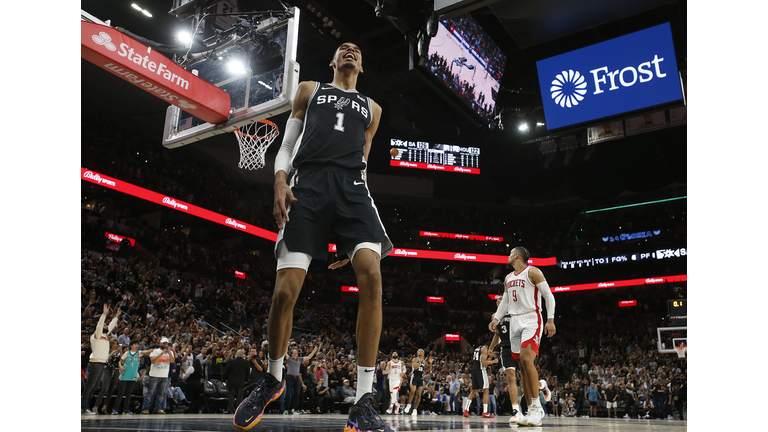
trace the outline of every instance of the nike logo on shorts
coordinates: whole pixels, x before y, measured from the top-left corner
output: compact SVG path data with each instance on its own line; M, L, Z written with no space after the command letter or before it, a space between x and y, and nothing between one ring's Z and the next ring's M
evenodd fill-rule
M363 371L367 373L369 372L373 372L375 370L373 369L369 369L371 370L366 369Z
M353 184L356 185L363 185L364 183L365 182L360 182L354 181Z

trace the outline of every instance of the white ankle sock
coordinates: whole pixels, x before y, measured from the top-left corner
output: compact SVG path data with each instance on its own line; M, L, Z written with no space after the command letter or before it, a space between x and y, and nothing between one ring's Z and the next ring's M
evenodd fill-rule
M283 368L283 362L282 357L278 360L274 360L268 356L268 373L272 375L276 378L278 382L282 382Z
M483 404L483 412L486 413L488 412L488 404Z
M375 367L371 367L357 366L357 387L356 391L355 404L359 401L364 394L372 392L373 382Z

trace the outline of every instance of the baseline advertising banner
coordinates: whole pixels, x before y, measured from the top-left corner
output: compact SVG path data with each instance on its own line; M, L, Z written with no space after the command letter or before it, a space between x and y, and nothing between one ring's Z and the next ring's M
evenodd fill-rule
M680 100L683 98L670 23L666 23L654 27L536 62L547 128L551 130Z
M246 233L264 238L273 241L277 240L278 234L264 229L182 201L105 175L103 175L97 172L81 167L81 179L105 187L121 192L195 216L236 229Z
M81 21L81 57L113 74L201 119L213 124L220 123L229 118L230 98L228 93L182 68L162 54L111 27L85 21ZM87 90L87 83L84 83L84 90Z

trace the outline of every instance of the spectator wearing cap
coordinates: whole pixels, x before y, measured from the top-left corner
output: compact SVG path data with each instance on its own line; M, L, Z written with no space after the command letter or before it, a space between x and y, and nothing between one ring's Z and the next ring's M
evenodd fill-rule
M150 363L149 380L145 396L142 410L142 414L149 414L149 410L153 408L156 414L166 414L163 410L171 363L175 362L175 353L169 347L169 339L165 337L161 337L160 346L150 353Z
M228 406L227 413L234 414L234 408L239 405L243 398L243 390L249 374L250 368L249 362L244 357L245 354L243 349L238 349L235 354L235 358L227 362L222 379L226 381L228 390Z
M97 414L88 406L95 390L96 385L102 377L104 371L109 357L109 341L107 335L117 324L118 317L120 316L120 310L118 310L115 316L109 323L108 328L104 328L104 324L109 311L109 305L105 303L103 307L103 313L100 317L94 332L90 337L91 353L88 364L88 374L85 386L81 400L81 412L88 414Z
M353 404L355 397L356 393L356 389L350 386L350 382L348 378L343 380L343 385L341 389L341 393L342 403L349 404Z

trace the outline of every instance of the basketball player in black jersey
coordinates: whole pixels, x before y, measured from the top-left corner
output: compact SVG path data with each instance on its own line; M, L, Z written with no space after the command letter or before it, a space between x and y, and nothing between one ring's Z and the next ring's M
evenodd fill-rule
M487 345L481 345L474 350L473 356L471 376L472 382L472 390L464 402L464 417L469 417L469 410L473 397L482 391L483 397L483 418L494 418L495 416L488 412L488 406L489 382L486 370L487 365L498 363L498 359L490 360L493 354Z
M384 229L366 183L366 167L373 137L378 127L382 110L374 101L356 91L357 78L362 71L362 53L354 43L344 43L336 51L330 64L333 70L332 83L301 82L294 97L291 115L286 125L283 141L275 161L274 207L273 212L279 231L275 247L277 274L268 321L269 363L267 373L235 413L233 424L241 430L250 429L258 423L268 403L279 398L285 387L282 371L282 360L286 352L293 325L293 310L312 259L326 260L329 240L336 239L338 257L347 256L328 267L334 270L351 261L359 288L359 304L356 337L358 345L358 386L354 405L350 410L344 432L391 431L381 419L373 405L373 380L382 322L382 282L379 261L393 249Z
M512 415L509 420L510 424L516 424L521 413L520 407L518 402L517 379L517 370L518 368L517 361L512 358L511 345L509 335L510 315L508 314L501 319L496 327L496 332L489 348L492 352L497 344L499 348L499 360L506 379L513 409ZM501 300L501 296L497 301L497 307ZM522 381L526 377L522 375ZM520 388L525 389L524 384Z
M404 413L408 414L410 409L410 414L414 416L418 416L418 409L423 391L423 377L424 367L427 360L423 349L417 349L417 357L413 358L411 362L413 370L410 385L410 394L407 406L406 407ZM432 364L434 360L430 355L428 364L430 372L432 369ZM415 396L416 401L411 411L411 405L411 404Z

